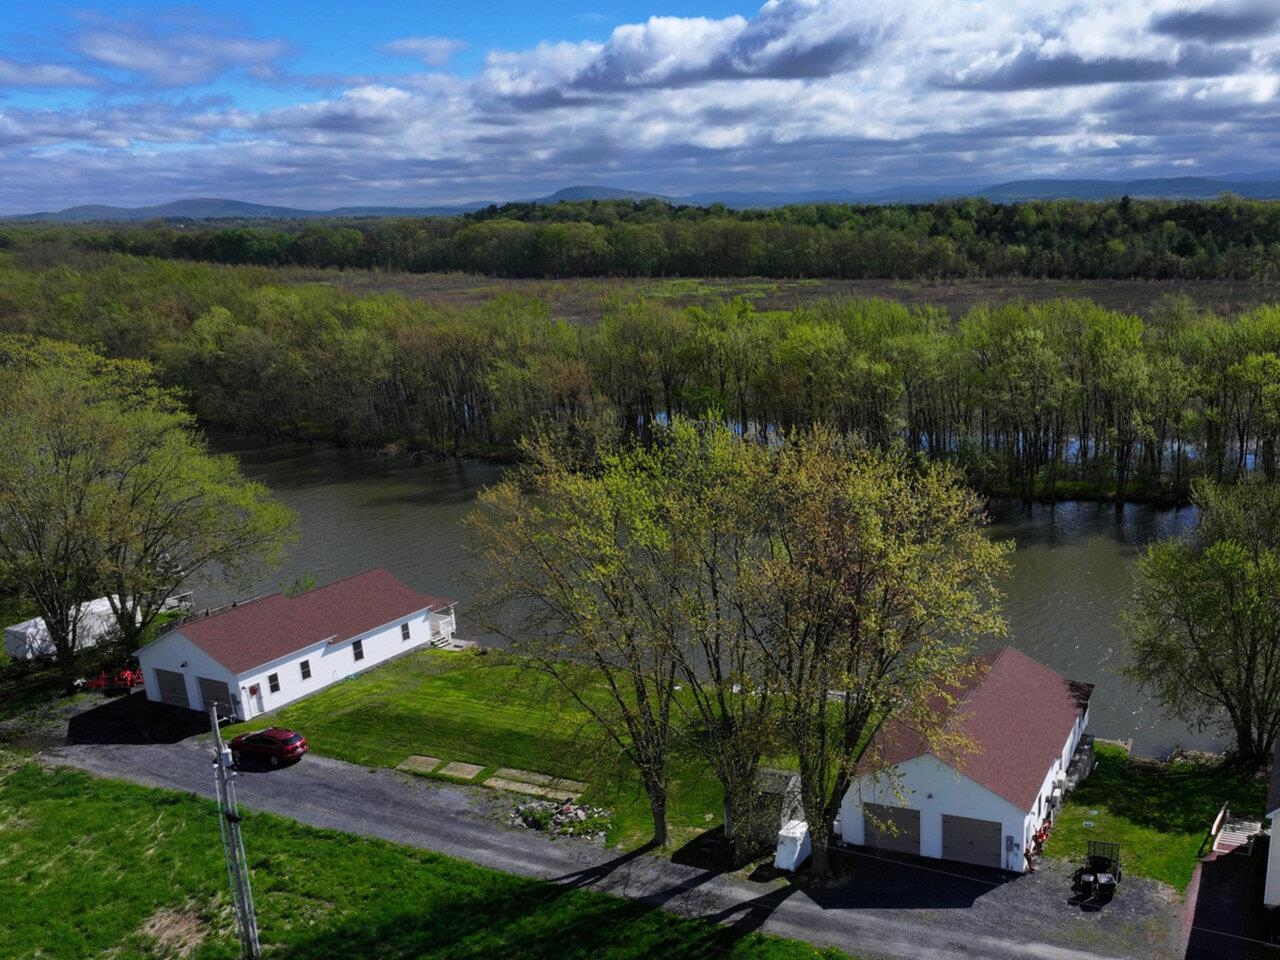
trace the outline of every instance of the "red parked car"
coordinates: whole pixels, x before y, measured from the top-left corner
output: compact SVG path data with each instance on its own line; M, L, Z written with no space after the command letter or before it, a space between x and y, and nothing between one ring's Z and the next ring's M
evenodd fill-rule
M274 768L282 763L297 761L308 751L308 742L300 733L284 728L273 727L263 730L241 734L232 739L230 745L233 761L238 767L243 759L256 758L263 758Z

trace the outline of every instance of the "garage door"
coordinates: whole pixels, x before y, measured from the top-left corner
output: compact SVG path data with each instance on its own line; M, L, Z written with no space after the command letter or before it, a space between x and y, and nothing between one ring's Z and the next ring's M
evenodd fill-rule
M868 803L864 806L867 844L882 849L919 855L920 851L920 812L914 809Z
M1003 867L1002 850L1002 824L997 822L943 814L942 818L943 858L984 866L999 868Z
M190 708L185 677L182 673L156 668L155 673L161 702L186 708Z
M216 701L220 706L220 715L228 714L234 710L228 686L224 681L198 677L198 685L203 705L206 710Z

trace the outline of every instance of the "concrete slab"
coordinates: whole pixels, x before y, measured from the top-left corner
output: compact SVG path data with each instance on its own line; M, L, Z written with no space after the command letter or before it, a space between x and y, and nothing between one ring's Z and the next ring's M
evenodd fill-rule
M494 775L485 780L482 785L486 787L527 795L559 800L576 798L582 790L572 790L534 784L508 779Z
M452 761L436 772L460 779L472 780L485 768L480 765L456 761Z
M442 762L440 758L417 755L412 755L398 765L397 769L418 773L428 773L434 771Z
M493 776L522 783L554 788L574 793L582 793L586 788L587 784L566 778L560 778L546 774L512 768L499 768Z

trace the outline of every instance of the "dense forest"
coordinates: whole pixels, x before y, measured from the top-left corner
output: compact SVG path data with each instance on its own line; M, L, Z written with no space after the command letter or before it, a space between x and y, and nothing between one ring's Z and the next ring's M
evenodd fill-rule
M1051 201L1003 205L976 198L921 205L804 205L758 210L672 206L656 199L507 204L463 216L222 226L163 223L59 228L83 247L148 256L270 266L354 267L417 272L458 270L502 277L628 276L632 277L733 276L861 278L971 278L984 277L1280 280L1280 202L1247 201L1229 196L1214 202L1121 199L1107 202ZM46 228L9 226L9 240Z
M1225 318L1201 311L1184 298L1168 298L1145 320L1077 299L975 308L959 316L872 299L824 300L794 311L760 312L743 299L678 309L653 300L617 301L593 324L554 318L543 301L506 294L477 307L452 307L390 295L355 296L318 283L289 285L280 271L111 255L24 258L12 250L0 254L0 329L86 344L110 356L144 358L185 395L203 424L256 433L446 453L509 454L533 424L609 423L641 435L672 414L715 415L748 432L786 431L821 420L882 445L899 442L924 456L954 460L980 490L1029 497L1083 496L1183 501L1193 477L1275 476L1280 425L1280 306Z

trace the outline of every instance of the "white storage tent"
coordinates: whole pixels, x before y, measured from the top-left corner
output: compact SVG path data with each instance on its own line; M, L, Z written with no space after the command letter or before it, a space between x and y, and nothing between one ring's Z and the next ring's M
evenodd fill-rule
M51 656L56 652L43 618L36 617L25 622L6 627L4 631L4 648L7 655L14 660L27 660L43 656ZM115 621L108 598L103 597L81 604L78 620L79 648L83 649L95 645L115 627Z

